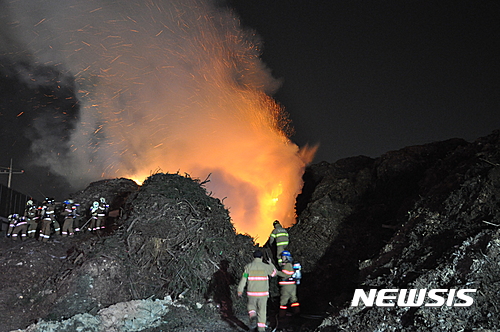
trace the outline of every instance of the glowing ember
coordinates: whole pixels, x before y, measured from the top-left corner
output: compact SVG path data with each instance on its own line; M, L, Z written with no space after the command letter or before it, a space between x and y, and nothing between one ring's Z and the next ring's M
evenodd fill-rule
M128 177L140 183L154 171L187 173L202 180L211 174L206 187L228 207L237 230L260 238L263 243L272 229L272 220L279 219L289 226L294 220L295 199L302 186L301 178L305 166L312 158L315 149L302 151L288 139L286 115L269 95L278 85L261 61L258 41L251 31L244 31L233 14L216 6L210 1L195 0L128 2L90 1L84 2L19 0L11 4L14 18L19 22L14 33L25 40L39 63L56 65L76 78L82 109L80 121L67 144L71 148L66 156L55 158L47 148L43 161L57 172L82 185L99 178ZM32 2L43 4L39 9Z

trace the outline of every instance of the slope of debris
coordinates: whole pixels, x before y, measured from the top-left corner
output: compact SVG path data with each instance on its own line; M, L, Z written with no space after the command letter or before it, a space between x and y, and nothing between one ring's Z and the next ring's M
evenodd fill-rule
M312 167L309 178L316 181L304 194L310 196L310 201L304 205L297 224L290 229L293 242L290 247L301 259L308 272L303 279L300 292L304 304L330 314L318 331L441 331L494 330L500 323L494 317L498 316L499 268L497 254L499 242L497 228L500 224L500 131L470 143L457 139L406 148L388 153L377 159L362 157L350 158L331 165L325 163ZM477 289L474 305L466 308L452 307L349 307L355 288L372 289ZM309 253L310 247L305 244L312 238L319 243L318 252ZM321 278L322 284L314 283L315 278Z

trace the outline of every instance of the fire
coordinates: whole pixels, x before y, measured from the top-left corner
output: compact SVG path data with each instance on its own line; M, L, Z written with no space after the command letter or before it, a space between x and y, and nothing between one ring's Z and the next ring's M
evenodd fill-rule
M13 16L13 35L26 38L25 45L39 64L54 64L74 79L81 108L78 121L67 143L67 155L55 156L50 147L50 133L40 133L41 139L37 144L40 161L57 173L66 176L70 183L84 185L101 178L126 177L140 183L154 171L187 173L192 177L203 179L212 174L206 188L214 196L220 198L228 209L238 232L247 233L265 242L276 218L289 226L295 221L294 207L296 196L301 191L304 168L312 159L315 148L299 148L288 137L286 111L270 97L280 84L260 60L260 44L254 32L243 29L234 13L217 6L210 0L156 0L144 2L128 1L92 1L72 2L56 0L52 3L58 10L53 10L50 5L32 6L32 0L18 0L9 4L9 13ZM25 8L38 8L27 12Z
M239 110L240 114L236 118L234 112L221 112L214 123L203 130L197 124L195 119L191 119L194 123L187 122L182 128L186 135L178 133L171 139L168 132L163 136L161 128L149 128L145 132L156 131L159 137L167 137L163 142L162 146L146 152L149 159L143 159L143 167L132 173L119 175L132 178L138 183L141 176L148 177L152 169L159 168L164 171L185 173L203 180L210 174L209 182L205 186L213 196L221 199L227 208L238 232L247 233L257 239L263 244L272 229L272 221L277 219L289 227L295 220L295 200L302 187L302 175L305 167L314 153L314 148L306 148L301 150L291 142L281 128L264 124L275 123L276 110L283 111L273 100L260 94L255 96L265 99L260 103L261 108L248 110L244 102L252 99L244 99L236 106L230 101L235 99L230 89L227 107L231 110ZM182 150L176 147L175 142L182 142ZM251 112L254 121L249 121L247 112ZM200 116L200 111L196 111L196 116ZM157 145L156 139L151 145ZM266 121L262 121L263 117L267 117Z

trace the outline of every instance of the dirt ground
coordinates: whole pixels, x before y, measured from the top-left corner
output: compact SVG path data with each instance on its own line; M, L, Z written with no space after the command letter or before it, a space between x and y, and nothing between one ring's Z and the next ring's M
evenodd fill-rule
M41 299L49 299L54 297L55 291L53 287L53 278L63 272L64 264L78 243L88 238L85 234L72 238L64 238L60 237L46 242L42 242L32 239L14 241L6 237L4 229L0 238L0 279L2 291L0 293L0 331L8 331L20 328L24 328L29 324L34 323L41 317L47 316L47 308L39 305Z

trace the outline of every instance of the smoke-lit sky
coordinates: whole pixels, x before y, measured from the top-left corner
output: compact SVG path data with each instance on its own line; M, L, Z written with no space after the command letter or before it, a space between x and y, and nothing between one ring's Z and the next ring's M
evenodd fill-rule
M376 157L386 152L407 146L458 137L473 140L500 128L500 63L500 6L497 1L465 0L449 1L376 1L228 0L227 4L242 21L244 26L254 30L262 42L262 64L281 84L274 97L290 115L295 132L291 140L301 147L307 143L320 144L314 162L324 161L333 162L341 158L360 155ZM14 168L24 168L27 174L14 176L13 187L28 194L40 197L65 193L71 190L66 182L46 167L35 167L29 162L37 153L30 148L57 150L59 140L39 140L40 128L51 132L53 138L64 137L73 127L80 106L73 97L78 94L74 89L71 75L60 75L59 53L53 59L43 58L44 67L32 67L30 56L23 58L11 57L19 51L15 35L9 34L6 20L0 23L1 63L0 98L0 166L8 166L10 158L14 157ZM33 119L49 112L54 121L37 120L35 131ZM266 80L264 92L272 93L277 81ZM47 22L33 22L33 32L44 34L37 30ZM45 163L59 164L63 162L53 155ZM9 4L11 0L1 0L0 11ZM1 175L0 182L7 184L7 175ZM44 43L32 37L32 43Z

